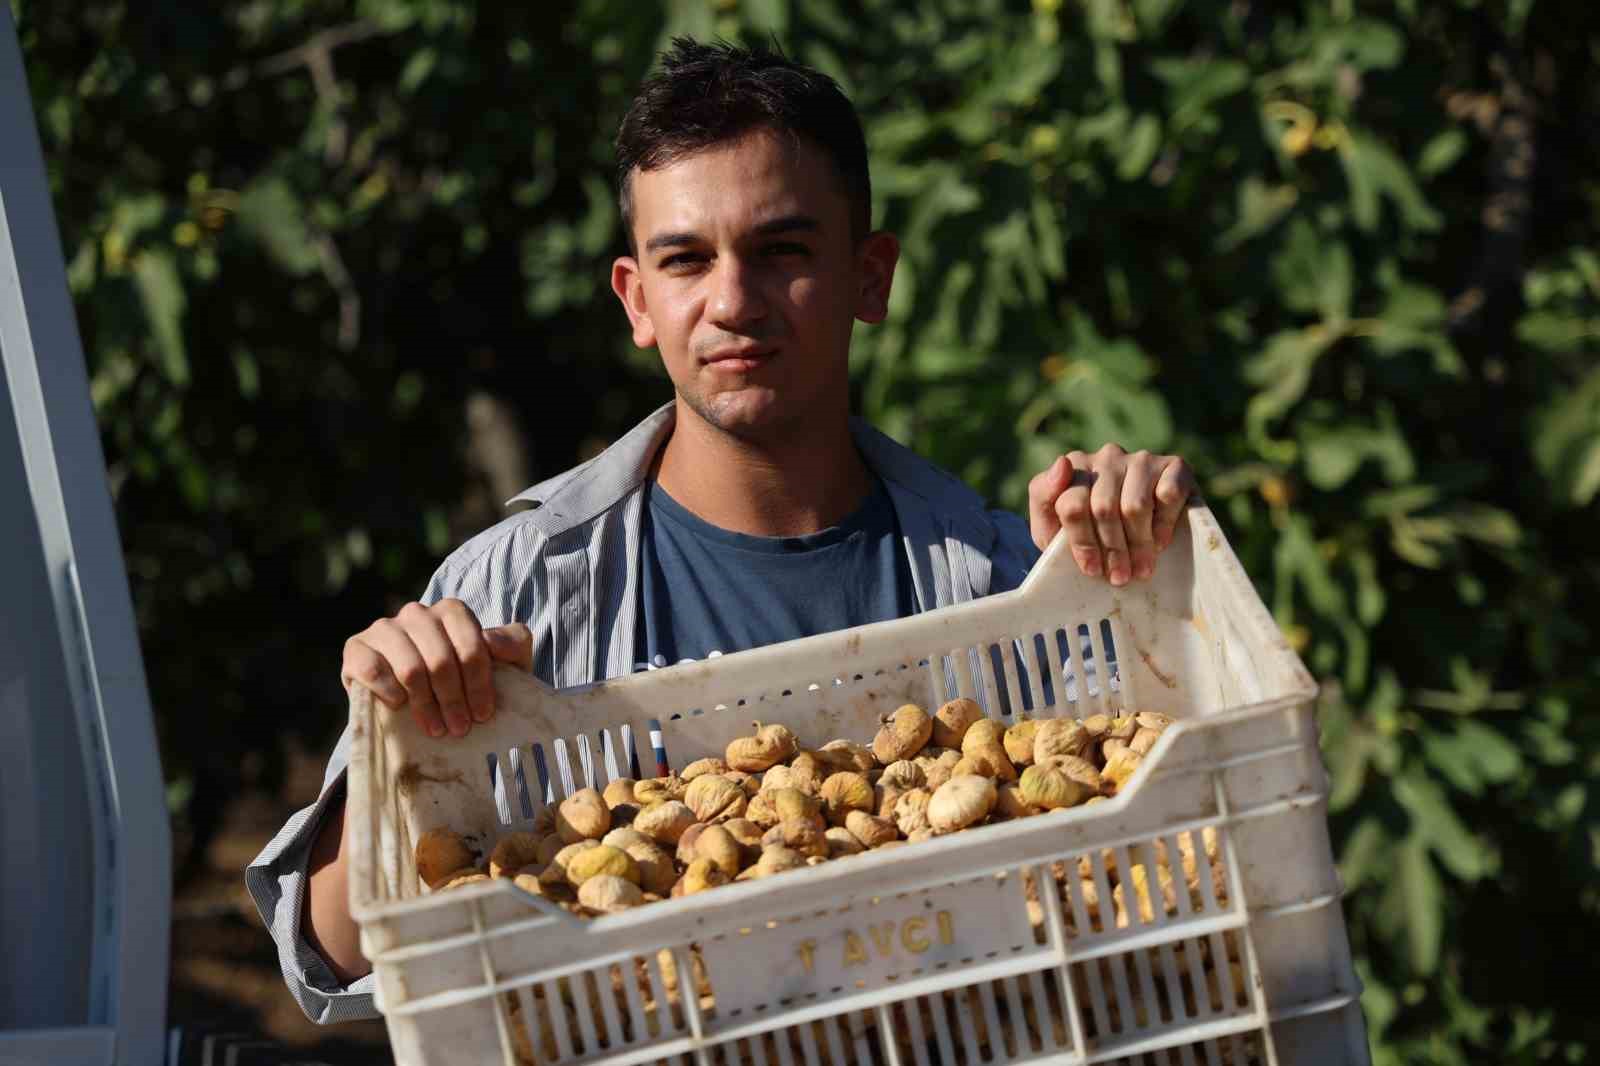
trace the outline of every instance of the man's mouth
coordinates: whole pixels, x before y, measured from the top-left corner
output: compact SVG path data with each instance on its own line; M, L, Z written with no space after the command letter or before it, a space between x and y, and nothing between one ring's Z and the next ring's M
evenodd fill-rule
M706 367L722 372L747 372L760 366L777 354L777 349L769 346L751 347L721 350L703 358L702 362Z

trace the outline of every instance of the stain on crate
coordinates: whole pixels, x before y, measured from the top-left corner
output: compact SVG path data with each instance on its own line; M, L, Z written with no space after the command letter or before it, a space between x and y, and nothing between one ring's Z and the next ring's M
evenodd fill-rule
M413 760L402 764L394 776L395 783L402 796L409 798L424 784L456 784L465 787L466 783L461 771L433 774L425 772L418 762Z

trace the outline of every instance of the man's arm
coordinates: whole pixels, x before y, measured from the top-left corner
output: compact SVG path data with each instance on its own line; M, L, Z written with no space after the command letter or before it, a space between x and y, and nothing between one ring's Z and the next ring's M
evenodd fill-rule
M308 944L318 952L341 983L346 985L371 971L371 965L360 950L359 927L348 911L347 854L343 846L345 800L342 791L340 796L326 811L310 853L308 867L308 889L303 900L302 931Z

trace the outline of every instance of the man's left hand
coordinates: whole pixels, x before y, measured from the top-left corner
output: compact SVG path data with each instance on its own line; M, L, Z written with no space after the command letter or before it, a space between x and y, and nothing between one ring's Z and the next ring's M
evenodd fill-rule
M1042 552L1059 530L1066 528L1070 550L1081 571L1090 577L1105 573L1114 586L1151 577L1157 556L1170 543L1186 500L1197 490L1193 472L1181 457L1140 451L1131 454L1109 442L1093 454L1071 451L1032 479L1029 486L1029 518L1032 537Z

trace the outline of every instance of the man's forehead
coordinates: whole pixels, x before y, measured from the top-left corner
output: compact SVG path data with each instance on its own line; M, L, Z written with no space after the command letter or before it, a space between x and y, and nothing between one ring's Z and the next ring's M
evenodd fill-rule
M769 133L759 133L687 154L660 167L635 172L631 182L635 220L642 236L668 230L680 232L711 224L753 229L769 228L779 220L809 218L817 227L829 226L838 210L848 211L847 196L820 149Z

